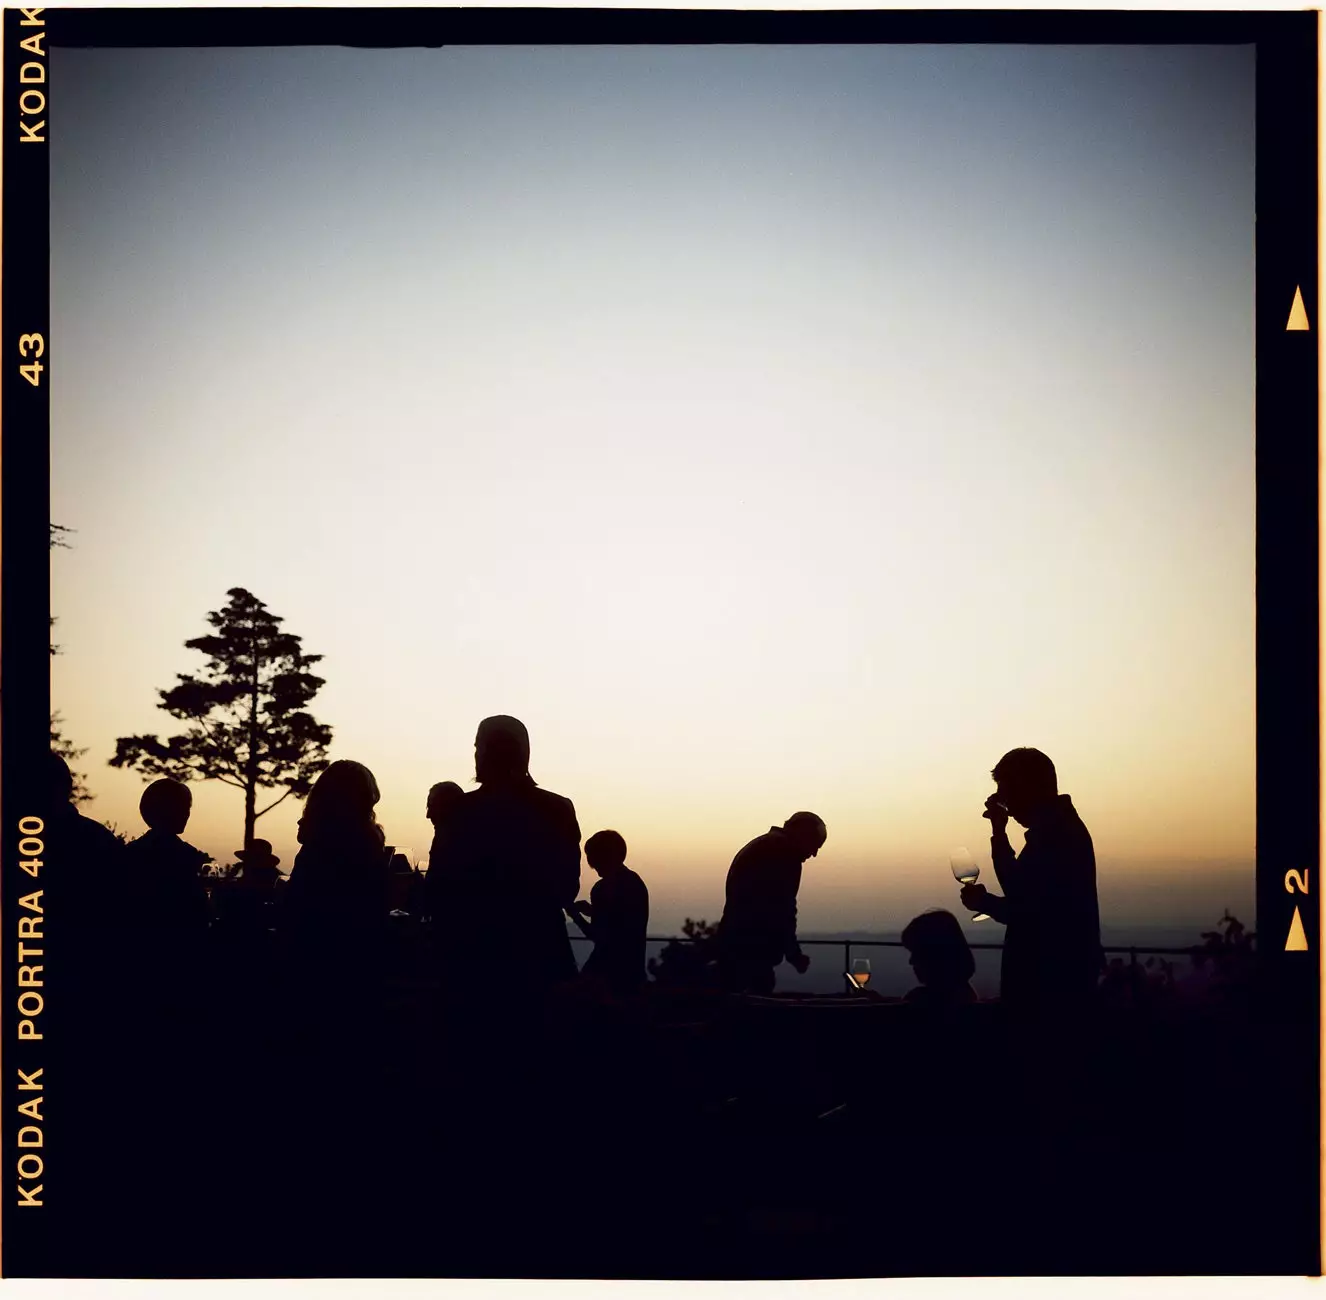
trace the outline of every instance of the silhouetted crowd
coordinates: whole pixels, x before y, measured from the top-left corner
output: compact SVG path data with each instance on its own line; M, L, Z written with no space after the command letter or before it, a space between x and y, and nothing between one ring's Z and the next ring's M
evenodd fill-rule
M1137 1215L1132 1194L1140 1161L1194 1169L1237 1100L1296 1087L1289 1065L1263 1087L1250 1063L1297 1060L1252 1020L1183 1023L1095 1007L1101 956L1093 842L1044 753L1016 748L998 760L986 806L997 891L966 883L960 900L1004 930L1000 999L977 1002L972 949L951 911L925 910L901 930L917 985L899 1002L853 982L834 995L773 994L782 970L807 971L796 912L803 871L828 840L824 819L803 809L750 840L732 858L718 927L646 970L649 893L616 829L597 830L582 843L594 886L581 898L581 832L573 802L533 781L526 727L502 715L478 726L473 789L443 780L426 793L434 833L424 873L393 848L376 817L378 782L359 762L331 762L306 796L289 877L267 841L253 838L220 873L186 842L191 792L175 780L154 780L141 795L145 832L128 844L74 807L68 767L52 754L42 898L43 1059L49 1084L47 1145L50 1252L79 1243L73 1272L517 1276L800 1276L1074 1270L1188 1271L1210 1251L1212 1207L1202 1199L1183 1222ZM1262 1259L1232 1210L1220 1220L1221 1261L1238 1269ZM578 970L569 925L593 944ZM125 1195L125 1170L147 1180L147 1194ZM1026 828L1020 853L1008 843L1009 817ZM1263 1166L1236 1153L1261 1188Z
M377 973L390 968L394 923L403 918L428 919L430 966L444 1004L459 1014L478 995L497 986L537 997L571 982L616 998L639 993L647 981L645 953L650 901L646 883L627 864L627 843L616 830L603 829L584 841L585 860L598 877L586 901L581 898L581 833L572 801L537 785L529 773L530 741L522 722L497 715L481 722L475 739L475 790L441 781L428 792L426 811L434 830L426 873L420 873L388 844L374 811L381 795L373 774L359 762L338 759L321 773L307 797L298 828L299 850L287 881L268 841L254 838L224 879L205 885L201 870L207 856L183 840L192 804L188 786L165 778L147 786L139 806L147 831L127 845L72 806L70 769L51 755L51 795L58 807L51 856L62 902L69 974L95 1005L97 987L115 963L114 941L129 925L151 935L161 1003L182 1011L204 976L202 968L214 946L228 950L238 966L268 963L307 1001L335 1017L360 1006ZM1001 1000L1014 1007L1069 1006L1090 998L1102 968L1093 843L1047 757L1035 749L1015 749L998 761L983 816L991 822L991 852L1002 896L967 883L961 901L1004 925ZM781 963L805 973L811 960L797 942L797 901L804 866L826 843L827 827L817 814L801 810L739 849L729 868L710 981L726 993L770 995ZM974 957L954 915L935 909L911 920L901 935L918 982L906 1000L928 1007L973 1002ZM577 970L566 919L594 944L583 970ZM1009 816L1026 827L1025 846L1015 855L1006 835Z

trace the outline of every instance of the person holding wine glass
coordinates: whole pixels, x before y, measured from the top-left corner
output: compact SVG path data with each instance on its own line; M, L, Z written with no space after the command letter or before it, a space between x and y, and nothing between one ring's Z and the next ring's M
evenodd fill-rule
M991 852L995 873L1004 894L998 896L976 882L964 884L960 900L973 912L983 912L1006 927L1001 966L1001 998L1009 1007L1041 1007L1079 1004L1091 997L1102 966L1094 849L1091 837L1067 794L1058 793L1056 767L1044 753L1032 748L1017 748L1003 755L991 773L997 788L987 799L983 816L991 822ZM1005 829L1010 816L1026 829L1024 848L1015 854Z
M974 883L979 877L979 867L969 851L965 847L954 849L949 857L952 874L960 884ZM991 919L987 914L979 913L970 918L974 923Z

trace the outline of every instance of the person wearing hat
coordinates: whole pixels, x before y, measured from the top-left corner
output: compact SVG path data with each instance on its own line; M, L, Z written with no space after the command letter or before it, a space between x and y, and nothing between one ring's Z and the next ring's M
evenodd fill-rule
M270 890L281 880L281 873L276 869L281 859L273 854L271 843L264 839L254 839L249 849L234 850L234 856L241 865L238 882L249 889Z
M277 887L285 879L277 869L280 859L272 853L270 841L255 839L248 848L234 851L239 870L232 868L229 876L213 885L212 902L217 914L221 940L237 948L236 957L247 975L254 972L258 949L265 945Z

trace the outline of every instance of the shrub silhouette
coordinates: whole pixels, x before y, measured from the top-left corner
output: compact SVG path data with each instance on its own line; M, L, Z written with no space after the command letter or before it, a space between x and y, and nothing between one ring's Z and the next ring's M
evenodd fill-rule
M683 938L671 940L661 951L657 958L650 958L647 964L650 975L658 985L673 988L705 988L718 986L715 968L717 957L717 927L703 919L696 921L687 917L682 926Z

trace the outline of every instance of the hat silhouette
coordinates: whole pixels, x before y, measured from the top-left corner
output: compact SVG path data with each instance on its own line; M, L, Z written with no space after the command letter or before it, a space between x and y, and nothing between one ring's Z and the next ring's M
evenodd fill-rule
M273 855L271 843L264 839L254 839L250 850L239 849L234 851L234 857L246 866L256 867L277 865L281 859L277 856Z

